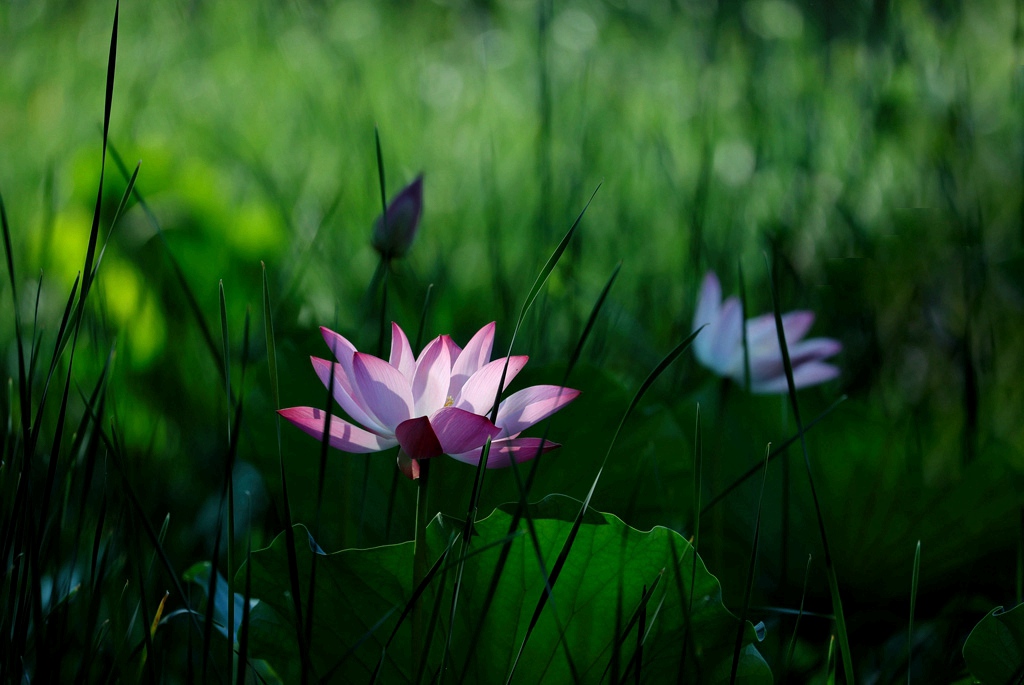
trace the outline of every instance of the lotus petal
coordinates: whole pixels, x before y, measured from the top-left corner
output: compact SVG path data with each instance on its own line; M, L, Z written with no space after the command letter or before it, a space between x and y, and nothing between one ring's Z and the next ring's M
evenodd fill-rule
M551 385L537 385L518 391L503 401L499 407L496 424L502 429L503 436L515 435L554 413L575 399L579 394L578 390Z
M819 361L807 363L793 369L794 381L794 387L798 389L825 382L836 378L840 372L839 368L831 364ZM760 394L780 394L788 392L788 384L784 374L751 383L751 391Z
M420 468L419 460L413 459L406 454L403 449L399 449L397 457L397 464L400 471L408 478L412 480L417 480L420 476Z
M389 363L396 368L412 383L413 376L415 371L415 358L407 337L404 332L396 323L392 322L392 342Z
M413 415L425 416L440 407L444 406L447 398L451 372L451 362L448 348L445 344L442 336L431 341L417 360L412 382L412 395L414 402Z
M452 397L458 397L466 381L489 361L493 350L495 323L491 322L477 332L454 361L451 374L451 382L447 394Z
M483 445L487 438L494 438L502 431L484 416L454 407L444 407L433 414L429 420L444 452L449 454L465 452Z
M505 370L506 357L488 363L469 378L461 390L458 397L454 399L454 406L479 414L489 414L494 404L502 374ZM508 358L508 365L503 390L509 385L525 365L528 360L528 356L513 356Z
M402 421L396 428L396 436L403 452L413 459L426 459L435 457L444 453L440 443L427 417L423 416Z
M380 425L392 430L402 422L413 416L413 400L410 385L400 371L386 362L370 355L357 352L353 359L354 381L364 408Z
M539 454L546 453L561 446L557 443L536 438L512 438L493 441L488 452L487 468L507 468L512 462L521 463L536 458ZM482 449L477 449L466 453L449 455L457 460L470 464L477 465L481 459Z
M332 363L326 360L315 357L310 357L313 367L325 387L330 387L330 377L332 365L334 370L333 396L338 405L354 420L373 432L380 434L389 434L394 433L379 424L374 418L369 415L351 393L352 384L351 379L347 376L343 366L338 362Z
M328 417L330 416L329 435L329 445L344 452L357 453L365 453L381 451L397 444L395 439L374 434L335 416L330 415L319 409L308 407L296 407L278 410L280 415L305 432L322 441Z

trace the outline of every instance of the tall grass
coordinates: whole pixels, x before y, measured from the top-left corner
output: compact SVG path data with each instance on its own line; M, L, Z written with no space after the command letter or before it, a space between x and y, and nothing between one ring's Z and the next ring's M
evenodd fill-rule
M323 549L376 545L406 539L417 508L421 524L440 509L465 523L440 558L421 559L417 596L433 599L397 607L374 628L398 616L424 637L416 678L433 678L430 646L484 637L444 633L462 600L428 591L462 575L475 521L501 499L518 502L509 537L492 551L506 560L520 522L534 539L527 504L547 492L566 492L629 523L687 530L718 564L727 605L759 619L763 604L792 611L766 618L771 630L763 646L787 678L810 678L812 671L851 682L906 670L925 682L964 627L950 620L950 594L967 604L1020 601L1020 96L1011 56L1021 43L1012 7L876 3L873 14L835 7L838 21L805 2L653 3L645 12L624 2L474 3L464 14L437 5L227 4L115 9L106 52L95 48L100 9L80 4L12 5L1 24L0 56L11 76L0 85L0 132L9 161L0 172L7 308L0 310L6 392L0 393L0 681L236 680L267 678L250 641L250 558L281 530L287 537L290 585L304 683L329 674L315 673L309 657L319 610L313 582L300 584L293 523L307 522ZM551 431L565 445L526 468L455 476L438 463L419 508L411 490L375 457L314 452L266 416L310 390L304 358L319 324L332 321L381 351L387 320L420 321L416 347L435 330L461 332L483 320L514 324L510 347L530 351L539 373L578 383L586 392ZM822 390L796 391L791 378L787 405L797 430L782 429L776 405L742 393L717 394L718 383L686 359L693 286L706 266L737 264L770 245L776 258L770 279L736 274L744 307L795 305L818 313L816 328L844 339L841 381ZM383 265L371 303L364 300L378 262L365 243L379 200L386 200L380 140L366 142L375 122L385 134L398 173L427 167L432 182L424 230L416 251L403 264ZM620 586L608 680L644 679L657 577L640 592ZM526 289L558 218L577 211L579 190L606 179L582 238L573 225L531 289ZM759 518L757 582L745 576L756 496L751 478L767 470L765 506L782 504L780 521ZM918 539L936 565L915 559L909 629L904 611L869 622L864 609L905 600L905 551ZM547 588L530 608L532 624L549 611L560 568L573 553L572 535L559 556L546 560L528 539ZM82 91L104 95L102 125L97 132L77 123L62 131L64 109L96 128L72 78L78 72L93 79ZM249 302L263 302L264 333L249 360ZM792 479L784 454L799 440L807 479ZM205 585L185 584L182 570L202 559L210 563ZM690 413L697 404L714 431L697 426L690 460ZM481 626L503 578L505 560L491 579ZM235 490L248 469L267 496ZM818 620L833 620L836 640L825 650ZM776 444L765 460L748 460L753 445ZM813 552L803 584L789 569ZM466 663L444 662L449 677L464 678ZM152 333L148 357L137 341Z

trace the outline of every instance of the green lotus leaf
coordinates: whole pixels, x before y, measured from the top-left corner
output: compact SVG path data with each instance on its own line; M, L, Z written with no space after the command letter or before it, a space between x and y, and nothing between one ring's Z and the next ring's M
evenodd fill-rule
M963 656L972 675L980 682L986 684L1021 683L1024 679L1024 603L1009 610L998 607L988 614L975 626L964 645Z
M515 505L505 505L477 524L466 558L453 623L449 620L461 546L462 521L438 515L429 525L426 538L430 563L440 560L415 612L405 612L413 593L413 543L316 555L305 530L297 528L295 537L302 609L306 613L311 571L315 560L315 592L309 653L312 676L330 682L370 682L377 670L378 682L415 682L418 674L416 655L426 654L423 681L429 681L443 664L448 682L505 682L515 665L513 683L599 682L635 676L638 663L642 682L729 682L739 623L722 603L720 586L683 536L661 527L642 533L613 516L589 510L537 623L516 662L545 585L545 570L549 576L581 505L571 498L553 495L528 508L537 541L534 547L525 519L512 528ZM252 554L252 594L261 600L251 614L251 655L269 661L288 682L300 679L301 655L289 574L286 536L281 534L269 548ZM736 682L771 683L770 670L754 646L757 636L749 622L744 629ZM492 586L505 540L510 548L498 583Z

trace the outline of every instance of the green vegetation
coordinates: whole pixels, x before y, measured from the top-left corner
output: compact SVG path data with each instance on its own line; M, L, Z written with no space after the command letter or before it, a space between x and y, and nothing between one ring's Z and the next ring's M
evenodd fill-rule
M1024 592L1024 368L1024 80L1024 11L1019 3L725 1L535 0L170 2L120 6L109 122L104 115L113 4L15 1L0 7L0 171L6 262L0 292L0 528L0 682L217 681L321 678L332 657L353 656L337 682L369 680L392 629L399 649L385 652L380 682L414 680L414 664L479 683L481 663L503 663L491 677L506 678L530 617L537 623L513 682L533 682L541 646L559 680L672 682L669 672L728 683L736 653L739 676L782 681L936 682L1020 671L1015 618ZM462 344L487 322L497 321L496 358L506 354L525 301L531 301L510 353L531 355L512 389L559 382L583 392L537 431L563 447L515 469L479 470L443 456L433 459L424 493L397 472L394 452L351 455L325 449L273 413L291 405L328 406L308 356L329 357L318 327L335 329L362 350L386 355L381 320L401 323L417 352L440 333ZM817 314L810 334L841 340L840 379L785 395L752 395L676 351L692 331L698 288L707 270L717 271L726 295L742 294L746 315L803 309ZM382 203L423 172L423 217L409 253L383 264L370 241ZM594 615L557 625L586 584L587 555L610 575ZM471 634L476 610L482 622L521 621L502 643L440 649ZM372 563L383 589L378 604L344 597L345 577ZM696 663L687 663L688 611L710 600L717 628L694 621ZM554 565L565 570L547 605L537 597ZM412 564L412 542L428 519L426 555ZM651 560L622 556L621 550L658 541ZM698 576L708 597L682 601ZM555 247L587 207L563 253ZM461 541L467 517L480 537ZM426 576L421 602L409 595Z

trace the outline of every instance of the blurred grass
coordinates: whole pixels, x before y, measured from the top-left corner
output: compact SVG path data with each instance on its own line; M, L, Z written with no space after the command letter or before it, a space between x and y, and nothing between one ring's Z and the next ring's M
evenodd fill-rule
M425 214L414 248L389 279L390 315L409 330L418 322L426 287L435 284L425 334L451 333L458 343L490 319L499 321L497 349L507 343L520 301L549 252L600 181L602 188L516 344L533 358L522 379L557 379L601 286L620 258L625 266L571 385L586 392L551 428L564 447L542 470L535 491L583 495L610 437L604 429L649 368L689 332L697 283L708 267L726 277L744 263L752 314L770 309L761 251L778 257L782 307L815 309L815 332L843 340L842 381L800 395L810 417L845 390L852 400L809 435L841 584L851 588L853 612L883 598L905 596L906 550L923 539L917 626L947 610L941 594L954 581L967 583L965 595L1011 593L1013 568L1000 571L1017 533L1024 454L1021 412L1024 199L1020 12L1010 3L837 3L554 1L541 51L536 2L204 2L193 0L123 7L111 139L127 163L143 160L138 183L168 239L165 247L138 206L123 216L106 253L74 378L91 388L117 341L108 401L152 521L173 513L166 546L182 569L209 556L216 526L226 418L221 380L171 269L167 250L179 261L212 327L218 318L217 282L224 280L231 331L262 298L260 260L267 264L283 404L310 404L323 394L306 358L324 353L317 326L335 327L362 349L374 348L377 300L367 289L378 262L368 240L379 206L373 129L379 126L391 189L425 173ZM11 222L24 321L35 305L37 273L44 272L38 312L47 349L85 251L96 184L109 8L100 2L10 2L0 9L0 182ZM705 418L705 494L714 495L758 459L767 440L780 442L796 430L780 399L743 397L689 362L668 374L619 446L593 503L639 526L690 526L693 406L700 399ZM330 455L321 545L329 549L384 540L384 512L394 466L389 457ZM253 363L246 385L235 490L253 492L254 547L283 529L270 387L264 365ZM815 545L807 496L798 486L787 561L777 540L780 473L769 470L758 581L752 603L798 604L795 572ZM744 579L729 576L747 557L755 499L749 484L703 520L701 545L734 607ZM318 446L285 427L282 437L295 520L312 521ZM489 473L482 508L518 498L509 474ZM399 488L392 540L411 537L413 488ZM0 326L5 376L17 376L12 315L3 310ZM433 475L465 501L467 470L446 461ZM127 182L107 168L106 223ZM809 610L820 610L823 575L811 568ZM254 336L251 359L264 360L263 342ZM850 630L873 625L871 609Z

